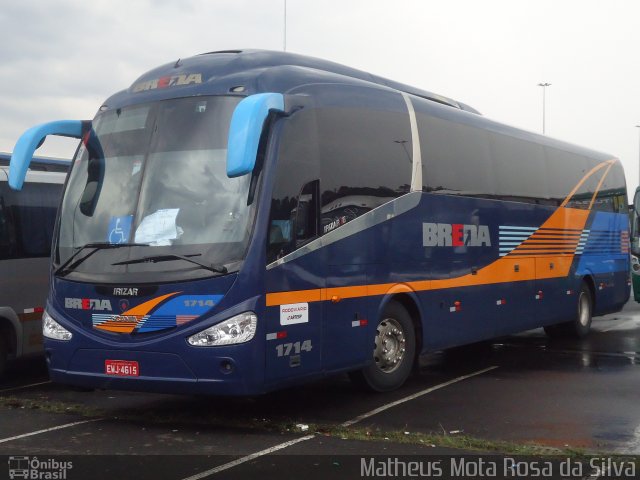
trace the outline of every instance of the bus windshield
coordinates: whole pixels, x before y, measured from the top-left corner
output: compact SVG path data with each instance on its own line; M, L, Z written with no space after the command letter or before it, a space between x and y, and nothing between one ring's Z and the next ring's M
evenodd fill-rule
M117 248L103 248L79 262L74 259L72 275L114 281L166 281L211 276L230 270L242 260L247 246L251 225L252 207L248 205L250 177L228 178L226 174L227 138L231 115L240 97L189 97L102 111L94 118L92 131L83 141L76 155L63 199L54 260L59 266L67 261L85 247L102 244ZM219 265L220 272L200 267L194 262L185 261L184 257L209 265Z

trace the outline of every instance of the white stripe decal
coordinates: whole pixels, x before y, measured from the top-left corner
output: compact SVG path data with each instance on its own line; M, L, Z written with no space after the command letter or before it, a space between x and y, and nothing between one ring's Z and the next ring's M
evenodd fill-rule
M410 192L373 209L313 241L312 241L295 251L273 262L265 267L269 270L283 264L296 259L338 241L377 225L417 207L422 197L422 192Z
M419 134L414 107L408 94L401 92L408 109L411 132L412 140L412 168L411 191L414 192L422 192L423 188L422 171L422 163L420 143Z
M537 227L515 226L508 226L502 225L498 227L499 229L499 257L504 257L520 246L524 242L530 238L539 228Z
M512 226L499 226L499 230L515 230L535 232L538 228L539 227L532 227Z

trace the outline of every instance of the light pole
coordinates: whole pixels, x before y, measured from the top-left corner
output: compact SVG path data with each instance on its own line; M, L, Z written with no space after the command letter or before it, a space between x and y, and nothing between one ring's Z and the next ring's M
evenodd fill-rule
M546 87L551 86L551 83L547 83L545 82L543 83L539 83L538 86L542 87L543 93L543 105L542 126L542 133L545 134L546 128L545 129L546 119Z
M287 0L284 0L284 17L283 46L283 51L286 52L286 44L287 24Z

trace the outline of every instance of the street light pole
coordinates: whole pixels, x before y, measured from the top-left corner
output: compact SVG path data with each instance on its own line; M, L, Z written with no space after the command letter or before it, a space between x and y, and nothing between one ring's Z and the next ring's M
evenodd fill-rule
M543 93L543 105L542 126L542 133L545 134L546 128L545 129L546 119L546 87L551 86L551 83L543 82L545 83L539 83L538 86L542 87Z
M286 46L287 26L287 0L284 0L284 21L283 42L283 51L286 52Z

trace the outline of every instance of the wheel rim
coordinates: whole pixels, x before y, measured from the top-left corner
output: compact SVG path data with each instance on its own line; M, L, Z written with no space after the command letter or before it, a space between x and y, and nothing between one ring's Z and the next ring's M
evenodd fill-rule
M588 296L585 292L581 292L579 300L579 308L578 317L580 324L584 327L588 326L590 318L590 301Z
M401 325L394 319L388 318L381 321L378 326L375 341L374 359L376 364L381 371L385 373L390 373L399 368L405 355L406 347L405 349L406 340L404 331Z

